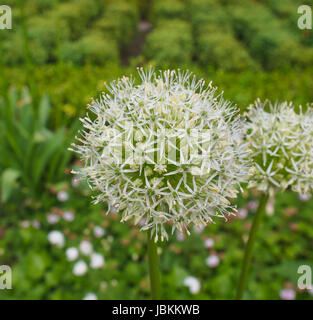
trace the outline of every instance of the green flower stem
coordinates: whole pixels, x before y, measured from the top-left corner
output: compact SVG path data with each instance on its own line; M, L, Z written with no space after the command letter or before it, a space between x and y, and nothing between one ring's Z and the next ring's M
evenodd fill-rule
M159 300L160 298L160 278L158 262L157 246L154 240L152 236L151 238L151 234L148 230L147 235L148 239L148 250L149 270L150 280L151 294L152 300Z
M245 249L244 257L239 283L238 285L236 299L242 299L243 295L246 285L248 277L248 273L251 263L253 252L253 250L258 230L261 223L262 218L264 214L266 205L269 197L267 193L264 193L261 197L258 208L254 217L253 223L250 231L249 236L248 242Z

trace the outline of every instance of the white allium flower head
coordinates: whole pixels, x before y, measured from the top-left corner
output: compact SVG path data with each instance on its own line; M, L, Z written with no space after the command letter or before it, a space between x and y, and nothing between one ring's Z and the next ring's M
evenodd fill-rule
M60 248L64 246L65 240L63 233L59 232L61 231L54 230L54 231L49 232L48 237L49 242L54 245L55 245Z
M255 165L251 173L251 179L248 186L273 194L278 189L285 189L289 187L294 191L303 194L311 193L313 186L313 114L311 108L306 112L302 111L301 106L298 114L292 103L277 103L273 104L268 101L262 102L258 100L251 106L247 115L248 119L247 126L247 137L254 161Z
M81 241L81 242L79 246L79 250L80 248L81 253L88 256L92 254L93 250L93 248L92 243L86 240L85 240Z
M79 255L79 253L78 249L74 247L71 247L66 250L66 256L68 261L73 261L77 259Z
M82 276L87 272L88 268L87 264L82 260L80 260L76 262L73 268L73 274L77 276Z
M91 256L91 260L90 265L91 268L96 269L100 268L104 265L105 261L103 256L101 254L97 253L93 253Z
M84 129L78 138L79 144L73 144L74 150L79 153L85 165L79 172L87 181L89 185L97 194L95 202L106 201L109 206L109 212L112 207L121 213L122 221L133 219L136 224L144 220L143 230L150 230L156 240L169 238L164 225L171 224L173 233L176 229L181 232L187 231L190 224L197 226L205 225L213 221L212 216L226 217L234 211L228 199L237 197L237 188L240 183L245 181L249 170L246 144L242 144L242 126L238 116L238 109L223 99L222 94L216 95L217 89L201 80L199 81L189 72L167 70L159 73L139 69L140 83L136 85L133 78L124 77L107 85L108 93L103 93L99 100L93 101L89 108L93 115L81 119Z
M200 281L196 278L192 276L189 276L184 279L184 285L188 287L190 292L190 293L195 294L199 293L201 288L201 286Z

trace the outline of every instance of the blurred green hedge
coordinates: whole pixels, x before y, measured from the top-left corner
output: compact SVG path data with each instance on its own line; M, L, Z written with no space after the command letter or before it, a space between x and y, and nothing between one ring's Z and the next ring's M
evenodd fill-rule
M159 23L157 27L147 36L145 47L145 54L149 60L153 60L156 64L169 67L178 66L191 62L192 57L193 45L192 34L190 24L184 21L176 19L178 20L165 20Z
M163 20L176 19L186 19L186 9L184 1L178 0L156 0L158 1L153 1L153 4L151 9L150 18L152 22L156 24L163 21Z
M117 45L115 41L109 38L105 38L101 33L92 33L92 34L84 36L79 40L75 42L68 42L62 47L61 52L61 56L63 61L67 62L71 62L78 65L82 65L87 63L99 65L103 65L109 62L119 62L119 57Z
M250 56L242 44L235 39L232 33L221 29L214 25L207 25L203 26L197 38L197 56L202 66L206 66L209 65L222 70L234 70L253 69L257 67L257 65Z
M239 39L245 43L252 56L262 64L266 69L271 69L294 66L297 65L302 67L308 63L313 63L312 51L308 48L302 46L299 40L294 33L288 31L287 26L282 22L266 7L260 3L252 3L249 1L244 1L245 5L240 2L227 7L232 20L235 31Z

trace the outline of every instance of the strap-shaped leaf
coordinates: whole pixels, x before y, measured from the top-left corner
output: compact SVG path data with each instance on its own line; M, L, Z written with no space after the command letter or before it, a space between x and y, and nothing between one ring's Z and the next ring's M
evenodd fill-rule
M51 111L51 105L49 97L46 95L44 95L41 100L39 105L38 116L38 124L39 128L42 128L47 126L48 119Z
M7 201L10 197L14 188L16 182L20 175L20 173L19 171L15 169L10 168L5 170L4 171L1 177L1 200L3 203Z

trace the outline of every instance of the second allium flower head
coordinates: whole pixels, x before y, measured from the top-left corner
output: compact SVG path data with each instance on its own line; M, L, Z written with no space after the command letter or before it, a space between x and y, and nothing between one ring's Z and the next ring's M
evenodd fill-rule
M254 166L249 185L263 191L273 193L279 189L285 189L290 186L293 191L303 194L311 193L313 189L313 114L311 109L304 113L301 109L299 113L295 112L293 104L288 102L272 104L268 101L263 103L258 99L255 104L250 109L248 113L247 130L247 138L254 162Z
M172 71L168 70L157 74L150 70L146 72L139 69L141 83L136 84L132 78L125 77L111 83L108 87L109 94L104 94L89 107L96 117L91 118L87 115L83 120L84 130L79 138L80 144L75 146L75 151L79 153L85 165L79 173L86 178L91 188L97 191L96 202L104 201L122 213L122 222L132 218L136 224L141 220L142 230L151 230L156 240L167 238L166 224L172 225L172 230L186 231L191 223L198 226L212 222L212 216L225 217L234 210L228 199L236 197L239 184L245 181L248 174L247 146L242 143L242 131L236 108L223 99L222 95L216 95L216 88L199 81L190 72Z

